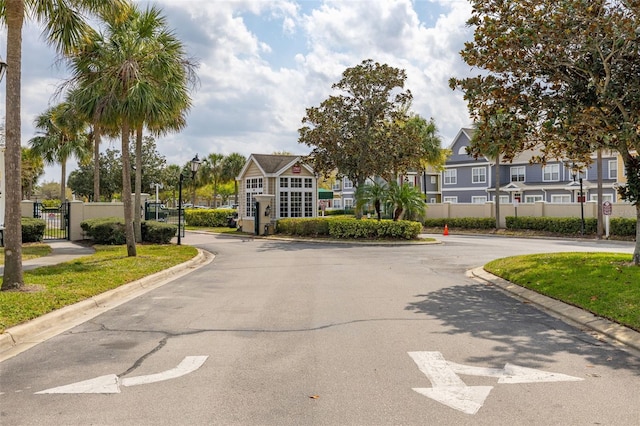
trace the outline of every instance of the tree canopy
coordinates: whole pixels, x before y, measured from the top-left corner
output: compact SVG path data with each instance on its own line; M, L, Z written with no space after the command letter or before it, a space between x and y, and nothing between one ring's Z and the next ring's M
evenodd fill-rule
M519 152L535 146L542 148L541 162L552 157L589 164L593 152L599 149L615 149L623 158L628 176L638 176L640 164L632 158L640 151L640 63L637 59L640 53L639 15L640 2L631 0L524 0L516 2L500 0L472 0L473 12L468 24L475 27L474 40L466 43L461 55L470 66L481 69L482 73L476 77L450 80L450 86L463 90L473 119L491 124L490 117L501 115L516 125L521 137L509 140L493 138L507 160ZM632 178L620 191L621 195L636 206L638 222L634 262L640 265L640 192ZM483 127L478 140L486 141ZM494 126L485 126L486 131L496 132Z
M440 143L433 120L429 122L410 112L412 93L405 87L406 71L368 59L356 66L345 70L340 81L331 86L340 94L330 96L318 106L307 108L302 122L304 126L299 129L299 142L313 148L308 160L316 171L327 177L336 171L338 176L344 176L356 183L356 187L363 185L367 178L379 176L389 179L409 168L419 168L423 159L437 159Z

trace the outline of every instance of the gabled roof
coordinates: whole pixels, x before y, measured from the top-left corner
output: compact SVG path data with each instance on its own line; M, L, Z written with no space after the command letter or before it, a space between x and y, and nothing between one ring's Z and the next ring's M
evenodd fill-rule
M244 175L247 169L252 162L258 167L264 176L276 176L280 174L285 170L297 163L309 170L311 173L313 170L309 165L300 163L303 156L295 155L281 155L259 154L251 154L237 178Z
M461 128L457 135L454 138L452 142L448 148L452 150L458 141L461 135L465 135L469 141L472 139L474 132L475 134L475 129L471 128Z

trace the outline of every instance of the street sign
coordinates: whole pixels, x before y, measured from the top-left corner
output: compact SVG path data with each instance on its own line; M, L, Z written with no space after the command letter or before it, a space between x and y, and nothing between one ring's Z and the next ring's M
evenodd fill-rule
M608 201L604 201L602 205L602 209L603 215L604 215L608 216L612 214L612 203Z

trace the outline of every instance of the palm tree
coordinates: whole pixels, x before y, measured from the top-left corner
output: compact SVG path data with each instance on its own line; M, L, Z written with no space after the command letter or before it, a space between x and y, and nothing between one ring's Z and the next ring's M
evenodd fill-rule
M185 123L184 115L190 106L188 83L194 81L194 64L186 58L182 44L167 28L165 19L157 8L152 7L142 11L132 5L125 15L112 15L105 18L106 26L103 34L94 33L71 57L72 78L66 83L81 94L78 98L86 100L86 111L94 110L99 116L99 123L106 128L120 128L122 161L123 197L125 212L127 251L129 256L136 256L134 223L139 224L139 198L141 177L136 176L136 202L134 219L134 206L131 199L131 165L129 147L129 137L136 133L136 150L141 149L142 130L145 125L157 134L181 128ZM89 100L97 95L99 107L93 109ZM139 164L135 174L142 172ZM136 155L140 162L142 156Z
M234 205L238 205L238 183L236 178L240 173L246 162L246 158L242 155L238 153L232 153L225 157L223 161L223 175L225 180L233 180L234 184Z
M213 207L217 207L218 189L223 180L223 163L224 157L222 154L212 153L205 157L197 178L201 184L206 184L211 183L213 188ZM195 204L195 197L192 198L192 203ZM195 191L195 183L194 185L194 193Z
M393 220L396 221L406 216L411 218L423 216L425 211L425 205L421 193L417 188L405 183L401 185L395 182L391 182L388 188L387 193L386 204L389 209L393 211Z
M80 119L70 104L64 102L48 109L37 117L34 123L39 135L28 141L35 155L40 155L46 164L60 163L61 167L61 201L63 201L66 193L66 166L68 158L75 157L81 161L87 161L91 151L91 142L86 131L86 123Z
M2 291L23 286L21 220L21 172L21 95L22 29L25 18L30 18L44 25L44 38L60 53L69 53L78 45L90 28L86 20L89 15L101 15L123 9L129 5L128 0L78 0L71 2L62 2L55 0L5 0L0 3L0 20L5 22L7 30L7 60L8 64L6 90L6 136L5 169L14 171L6 182L6 205L4 238L5 248L5 264Z
M356 206L358 210L362 209L366 204L372 204L376 212L377 218L380 222L381 218L381 207L383 202L387 199L388 193L386 184L384 183L373 182L373 184L366 184L358 187L355 194L356 200Z
M24 199L30 199L33 193L34 187L39 179L44 173L44 162L41 156L37 155L30 148L22 147L22 194Z

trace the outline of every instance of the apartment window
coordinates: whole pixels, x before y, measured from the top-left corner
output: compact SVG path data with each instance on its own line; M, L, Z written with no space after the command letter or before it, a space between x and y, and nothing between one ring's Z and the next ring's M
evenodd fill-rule
M501 205L502 204L507 204L511 203L510 198L508 195L500 195L499 200Z
M486 168L484 167L475 167L477 168L472 168L472 183L486 183Z
M487 202L487 197L485 196L472 196L471 201L474 204L483 204Z
M618 180L617 179L617 172L618 174L617 167L617 160L609 160L608 163L608 179Z
M335 198L337 199L333 199L333 208L340 209L342 205L341 200L342 199Z
M565 195L551 195L551 203L571 203L571 195L567 194Z
M248 217L255 217L255 195L262 194L263 192L263 178L247 178L245 181L245 186L246 190L245 197L245 210Z
M510 170L511 182L524 182L525 180L525 167L523 166L519 166L515 167L511 167Z
M332 185L332 190L335 191L339 191L341 188L341 182L337 180Z
M351 180L345 177L342 181L344 190L345 189L349 189L353 188L353 184Z
M444 178L444 184L448 185L452 185L457 183L457 170L455 169L447 169L449 170L444 170L443 174Z
M605 201L614 202L613 195L611 194L603 194L603 202ZM597 194L590 194L590 200L593 201L598 201L598 197Z
M279 204L279 216L283 218L286 217L313 217L313 180L310 178L290 177L282 177L279 181L280 183L278 196Z
M458 197L456 196L447 196L443 197L443 202L453 203L457 203L458 201Z
M435 176L431 176L431 177L430 181L432 185L435 185L437 182L437 177Z
M545 165L543 168L543 181L547 182L550 181L559 181L559 164L548 164L550 165Z
M525 196L525 203L533 203L541 201L543 201L543 196L541 195L527 195L529 196Z

